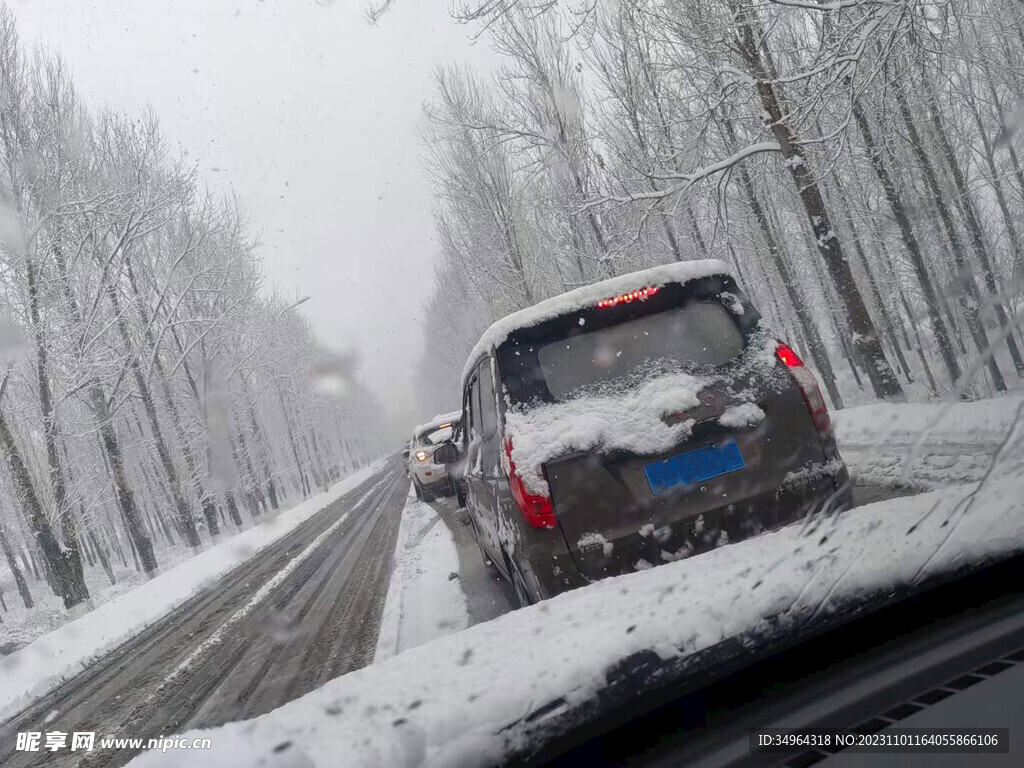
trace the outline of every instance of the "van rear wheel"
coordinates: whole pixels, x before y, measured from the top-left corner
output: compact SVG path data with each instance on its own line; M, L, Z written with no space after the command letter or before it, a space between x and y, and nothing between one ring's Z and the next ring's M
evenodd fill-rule
M480 555L486 570L491 571L496 570L496 567L486 551L480 539L478 528L472 514L468 509L466 510L473 532L474 539L477 544Z
M512 579L512 584L519 607L526 607L533 604L533 600L529 593L524 580L518 569L514 564L510 564L510 568Z

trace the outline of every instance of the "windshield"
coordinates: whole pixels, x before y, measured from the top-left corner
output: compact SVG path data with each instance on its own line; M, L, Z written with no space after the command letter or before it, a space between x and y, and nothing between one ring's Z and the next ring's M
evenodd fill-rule
M893 732L927 692L942 689L978 716L945 721L950 730L1014 708L974 706L991 664L1018 669L1013 649L928 682L909 666L869 696L828 638L857 634L859 663L959 641L961 603L922 611L928 594L1017 564L1024 541L1024 3L1004 0L126 0L0 2L0 767L134 766L531 766L619 721L615 740L635 745L636 731L620 719L698 686L678 730L749 722L756 707L789 712L792 692L772 677L767 659L821 637L809 674L821 683L798 710L824 714L828 696L872 699L879 730ZM899 614L901 632L865 631L860 620ZM737 675L754 693L720 702ZM1015 734L1008 760L1024 766L1024 742ZM580 764L617 761L598 749Z
M669 370L674 369L696 370L717 367L733 359L743 350L743 339L735 317L718 301L688 301L682 307L641 317L608 327L537 346L536 357L547 389L555 399L565 399L575 392L638 373L649 375L653 369Z

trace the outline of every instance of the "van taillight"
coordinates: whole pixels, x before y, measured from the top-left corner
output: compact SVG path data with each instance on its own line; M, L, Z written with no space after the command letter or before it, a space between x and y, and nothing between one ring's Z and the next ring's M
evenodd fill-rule
M504 445L507 464L507 472L511 493L520 511L528 525L535 528L544 529L552 529L557 527L557 521L550 497L531 493L527 490L523 481L517 471L511 455L513 446L510 438L506 438Z
M798 386L802 394L806 406L818 431L822 433L830 431L831 425L826 403L822 395L814 374L807 368L802 360L792 348L786 344L780 342L776 349L776 356L786 365Z

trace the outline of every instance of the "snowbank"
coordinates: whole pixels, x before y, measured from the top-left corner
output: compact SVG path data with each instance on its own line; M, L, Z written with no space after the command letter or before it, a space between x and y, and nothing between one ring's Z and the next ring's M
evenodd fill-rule
M592 307L600 300L635 290L672 283L680 283L715 275L732 275L732 268L723 261L711 259L672 263L590 284L553 297L511 314L495 322L483 334L469 355L462 376L463 382L478 362L484 352L503 343L512 332L519 329L533 326L562 315L584 308Z
M990 469L994 455L1011 428L1024 399L1019 396L1006 396L977 402L910 404L871 404L833 412L832 419L841 452L854 478L859 482L880 485L908 486L926 489L981 480ZM1004 469L1015 464L1024 472L1024 454L1007 451L999 460Z
M343 754L345 766L484 766L503 762L542 728L554 728L558 718L591 698L605 682L608 671L632 654L647 650L681 663L729 638L766 629L768 619L782 617L791 628L819 619L851 599L918 583L924 577L951 573L969 563L1005 557L1024 549L1024 503L1018 479L1010 475L994 480L975 498L972 487L958 487L858 508L822 525L810 536L793 526L661 567L599 582L422 646L337 679L306 696L251 721L234 723L200 734L212 738L213 750L189 753L192 766L334 766ZM149 752L132 761L135 768L171 768L181 757Z
M1005 437L1013 421L1015 412L1024 399L1020 396L1006 396L973 402L891 404L879 403L864 405L832 412L832 423L839 443L880 445L893 443L912 444L923 435L926 442L983 443L998 443Z
M134 589L100 605L94 610L37 639L0 661L0 720L22 708L34 698L42 695L66 679L82 671L94 660L145 629L209 585L267 547L379 471L387 460L383 459L343 479L328 491L317 495L165 571Z
M467 602L458 579L449 576L459 573L459 561L454 539L447 526L431 506L416 499L411 489L404 511L396 543L395 560L379 631L375 661L386 659L400 652L465 628L469 625Z

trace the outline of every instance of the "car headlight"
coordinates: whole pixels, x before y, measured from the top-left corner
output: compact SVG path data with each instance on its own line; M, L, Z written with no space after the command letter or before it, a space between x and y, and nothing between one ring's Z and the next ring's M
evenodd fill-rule
M426 461L428 457L428 453L424 451L418 451L415 455L418 461L422 462Z

